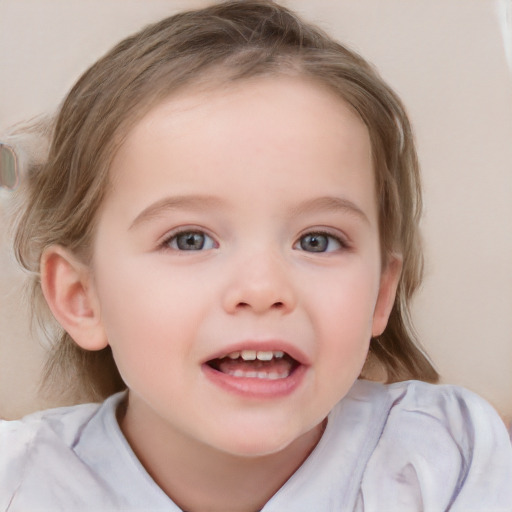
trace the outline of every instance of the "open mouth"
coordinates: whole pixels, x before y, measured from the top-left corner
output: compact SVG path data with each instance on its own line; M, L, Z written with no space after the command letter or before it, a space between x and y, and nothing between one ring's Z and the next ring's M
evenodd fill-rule
M242 350L229 353L219 358L212 359L206 363L209 367L224 374L239 378L249 378L269 380L287 379L300 365L298 361L285 352L277 350L273 351L269 350Z

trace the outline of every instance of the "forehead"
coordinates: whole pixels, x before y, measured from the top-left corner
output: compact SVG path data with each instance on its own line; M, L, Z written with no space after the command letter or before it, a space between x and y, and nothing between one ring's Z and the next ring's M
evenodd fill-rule
M212 88L191 88L173 96L158 104L132 128L114 159L111 168L111 179L117 190L128 187L142 194L156 175L172 180L176 192L188 193L187 187L200 185L209 193L223 182L239 179L257 182L266 172L271 176L272 186L285 190L291 186L290 180L296 183L306 180L309 187L317 187L319 195L337 184L341 175L345 182L356 182L364 189L374 191L373 172L370 140L367 128L350 106L328 88L301 77L277 76L241 80Z

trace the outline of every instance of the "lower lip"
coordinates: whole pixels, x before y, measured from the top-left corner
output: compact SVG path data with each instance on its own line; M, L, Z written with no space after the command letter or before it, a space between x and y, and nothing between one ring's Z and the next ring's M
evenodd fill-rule
M305 365L298 366L288 377L274 380L244 377L235 377L231 375L223 373L212 368L205 363L202 367L204 373L209 380L221 388L229 392L240 395L247 398L257 398L261 399L265 398L269 399L283 397L291 394L299 387L303 380L307 369Z

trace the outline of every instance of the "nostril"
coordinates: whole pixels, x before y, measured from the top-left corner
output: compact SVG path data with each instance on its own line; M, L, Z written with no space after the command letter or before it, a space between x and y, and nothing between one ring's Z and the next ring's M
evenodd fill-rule
M279 309L283 309L284 307L284 303L281 301L280 301L273 303L271 306L271 308ZM237 304L237 308L245 309L251 307L249 303L245 302L240 302Z

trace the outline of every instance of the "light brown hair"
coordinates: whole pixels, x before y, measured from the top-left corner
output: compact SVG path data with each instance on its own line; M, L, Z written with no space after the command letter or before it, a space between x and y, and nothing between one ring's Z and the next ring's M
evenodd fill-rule
M288 75L306 77L329 88L356 111L369 130L374 163L383 261L394 251L403 254L403 268L393 309L385 332L371 343L367 368L376 365L385 370L386 380L390 382L412 378L436 382L438 375L416 342L409 311L410 299L421 282L423 262L418 224L422 206L419 170L411 127L400 99L365 60L282 6L269 1L236 1L217 4L204 9L180 13L152 25L121 42L83 74L65 100L56 119L48 159L42 164L32 169L26 183L26 208L20 216L15 241L15 249L19 262L32 273L32 287L36 316L46 322L49 313L41 291L39 269L41 255L48 246L58 244L68 248L87 261L98 212L109 186L109 167L114 155L131 127L154 106L171 95L193 85L212 87L261 75ZM109 348L94 353L80 349L65 332L59 332L46 366L46 380L68 376L67 388L73 383L91 398L100 398L124 388Z

